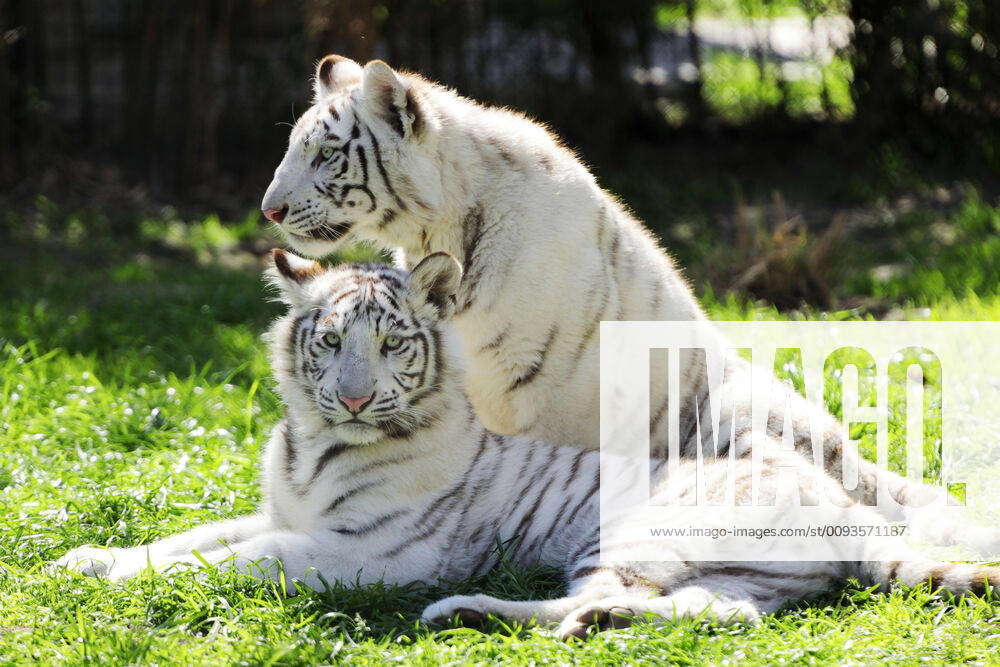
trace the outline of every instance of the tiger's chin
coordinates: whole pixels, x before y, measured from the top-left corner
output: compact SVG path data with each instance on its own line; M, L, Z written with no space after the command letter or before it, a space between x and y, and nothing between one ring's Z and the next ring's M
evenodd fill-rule
M386 438L386 434L380 427L363 423L352 422L339 424L333 427L334 433L339 440L350 445L369 445Z
M337 251L341 244L341 240L334 241L326 240L320 240L311 238L290 232L282 231L283 234L289 246L295 251L308 257L316 258L320 258L333 253Z

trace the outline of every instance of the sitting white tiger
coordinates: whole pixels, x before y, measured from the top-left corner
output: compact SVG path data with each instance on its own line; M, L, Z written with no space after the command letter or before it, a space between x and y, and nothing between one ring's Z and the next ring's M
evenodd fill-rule
M402 251L403 264L443 250L460 260L465 273L456 293L454 325L466 353L468 396L482 422L493 431L582 448L598 448L599 382L598 328L601 320L700 320L706 318L682 275L654 239L613 197L600 188L586 166L540 125L510 110L486 107L413 74L397 72L378 60L362 67L351 59L330 55L317 66L314 103L294 125L286 152L261 206L296 250L318 258L356 240ZM940 521L934 513L916 511L938 492L857 457L843 442L843 428L833 417L789 388L787 397L774 391L769 430L778 436L787 419L798 452L813 458L812 434L820 441L824 468L835 475L853 467L861 476L848 494L872 506L880 486L904 508L885 518L909 521L910 532L932 543L963 543L988 555L1000 550L995 532ZM753 439L733 423L719 423L719 451L709 429L698 439L698 414L706 415L709 382L704 368L695 357L681 369L680 410L681 455L726 455L730 444L741 454ZM651 368L651 445L664 452L668 421L665 365ZM734 372L717 392L742 396L750 378L742 359L732 358Z
M561 568L569 581L567 597L552 600L508 601L480 595L448 597L425 609L426 621L453 618L475 623L491 613L525 622L558 623L562 636L586 636L589 627L623 627L633 616L651 614L669 619L702 615L719 622L750 620L851 577L882 585L895 578L912 585L926 580L957 594L1000 585L1000 569L925 561L879 562L880 543L866 543L862 562L702 563L682 545L659 539L657 549L671 550L678 562L632 563L635 543L607 545L601 558L598 534L599 453L491 433L478 421L463 391L464 373L450 322L462 270L452 257L437 253L426 258L410 273L382 266L342 266L331 270L278 250L273 277L290 309L272 328L273 369L288 413L273 431L263 468L264 503L258 515L206 525L150 545L124 549L78 548L58 562L113 579L131 578L149 565L161 570L176 563L210 563L273 578L279 561L286 575L318 588L325 581L433 582L485 572L497 563L496 540L510 544L508 555L518 563L543 563ZM806 497L822 493L842 502L844 509L830 509L829 523L881 524L869 508L851 504L837 484L814 468L798 482ZM681 463L680 474L665 479L665 465L654 463L654 503L684 500L694 492L692 462ZM763 478L799 455L786 452L764 459ZM710 490L729 464L716 461L705 468ZM735 462L738 480L748 481L751 461L746 457Z

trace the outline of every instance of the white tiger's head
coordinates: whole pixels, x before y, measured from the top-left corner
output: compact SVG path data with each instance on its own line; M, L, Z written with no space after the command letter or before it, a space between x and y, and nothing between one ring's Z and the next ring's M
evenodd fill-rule
M382 265L341 265L327 270L317 263L280 250L273 251L274 268L270 273L290 311L272 327L272 364L282 397L297 418L311 419L315 427L332 431L335 438L347 444L367 444L389 437L405 437L436 420L440 412L456 399L446 392L460 390L457 382L450 381L459 370L445 322L454 310L454 296L461 278L461 268L453 257L444 253L431 254L409 273Z
M430 84L411 74L398 74L382 61L372 61L363 66L342 56L328 55L318 63L314 83L315 101L293 127L287 150L261 203L265 217L276 224L295 250L316 258L334 251L342 241L375 240L402 213L414 208L432 211L440 198L440 180L435 169L433 144L438 122L423 94Z

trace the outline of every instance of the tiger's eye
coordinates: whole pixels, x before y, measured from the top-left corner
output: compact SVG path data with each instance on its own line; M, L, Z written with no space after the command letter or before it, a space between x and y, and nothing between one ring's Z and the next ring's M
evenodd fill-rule
M339 345L341 341L341 337L337 334L333 332L326 332L322 337L322 339L326 344L334 347Z
M394 349L398 347L402 344L402 338L398 336L394 335L388 335L384 340L384 345L386 349Z
M324 159L328 159L332 156L334 152L333 148L329 147L330 146L326 146L321 149L321 154Z

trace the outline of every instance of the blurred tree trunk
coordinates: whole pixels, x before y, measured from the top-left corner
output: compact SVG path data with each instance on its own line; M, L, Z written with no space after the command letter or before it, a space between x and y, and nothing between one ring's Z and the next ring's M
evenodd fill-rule
M166 5L154 0L136 0L126 4L124 23L126 28L122 52L123 67L122 98L120 107L123 143L125 147L124 161L136 172L157 181L161 172L171 171L175 163L162 147L171 145L168 127L161 127L158 100L159 74L162 68L160 56L166 30Z
M205 97L209 92L204 82L210 66L209 59L209 4L210 0L192 0L187 13L189 18L188 29L186 36L182 70L184 77L181 83L183 90L182 122L179 131L182 138L180 160L180 186L184 189L203 183L199 180L202 173L198 163L209 158L204 154L201 134L202 124L201 118L206 102Z
M592 109L600 109L604 118L599 127L592 128L595 138L607 147L613 144L621 129L622 122L635 108L624 77L623 57L625 50L621 41L622 25L612 17L613 8L604 3L586 2L581 9L581 16L586 60L592 77L590 94Z
M18 0L0 0L0 30L5 33L4 38L0 43L0 183L11 183L20 167L16 127L25 116L23 95L17 95L14 91L20 89L19 80L21 70L16 67L15 63L23 58L24 45L19 43L23 37L17 35Z
M76 77L77 93L79 100L79 134L87 138L91 137L93 125L93 103L91 81L91 52L85 11L83 5L83 0L72 0L71 8L72 14L72 22L74 30Z
M231 69L229 61L231 29L235 0L198 0L192 12L192 38L188 50L185 70L187 74L186 117L182 130L184 138L183 146L182 179L187 186L210 190L217 184L219 175L219 154L218 131L219 123L228 94L228 84L224 77Z
M694 68L694 79L686 84L687 92L687 103L689 116L694 118L696 123L701 123L707 114L703 88L703 72L700 39L696 31L697 5L697 0L685 0L685 13L688 24L687 42L689 58Z
M2 27L10 32L6 34L4 48L10 54L4 58L8 66L7 75L10 86L8 92L10 114L8 124L10 164L6 169L13 179L21 178L36 165L39 150L48 143L50 131L45 119L48 113L45 107L46 92L46 35L41 3L24 0L8 0L10 24Z

